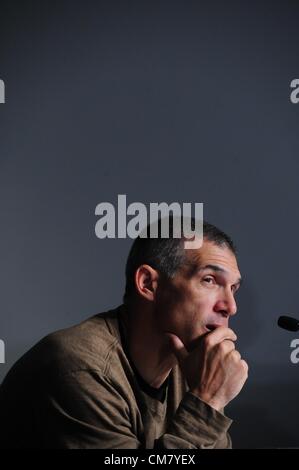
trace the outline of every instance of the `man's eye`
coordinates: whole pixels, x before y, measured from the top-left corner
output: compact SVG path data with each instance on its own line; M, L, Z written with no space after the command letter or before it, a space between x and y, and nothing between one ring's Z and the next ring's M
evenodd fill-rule
M210 276L209 277L205 277L204 280L206 282L210 284L214 281L214 278Z

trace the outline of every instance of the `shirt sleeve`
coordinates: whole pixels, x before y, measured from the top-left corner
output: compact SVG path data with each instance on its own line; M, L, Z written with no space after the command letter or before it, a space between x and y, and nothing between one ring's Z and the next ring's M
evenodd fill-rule
M140 448L141 444L133 433L129 407L127 402L124 398L121 391L104 376L95 370L84 370L58 377L45 387L42 406L40 412L41 430L42 447L47 448L70 449L135 449Z
M184 396L173 419L168 427L167 432L156 441L156 448L177 449L196 449L231 448L231 439L227 431L233 421L222 413L217 411L191 392L187 392Z
M40 423L39 436L41 440L41 446L45 448L84 449L100 448L105 449L141 449L145 447L133 431L138 425L131 420L136 419L120 386L111 382L108 378L93 370L82 370L55 378L41 390L42 400L42 405L37 414L37 418ZM165 433L155 441L154 449L189 449L222 448L230 447L230 439L227 433L231 420L202 401L190 392L187 392L181 402L179 407Z

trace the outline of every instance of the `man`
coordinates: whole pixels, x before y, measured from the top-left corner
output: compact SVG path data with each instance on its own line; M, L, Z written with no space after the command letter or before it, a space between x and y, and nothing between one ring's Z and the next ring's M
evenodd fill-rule
M126 266L126 288L123 305L114 310L93 317L74 327L49 335L18 361L6 378L0 389L0 420L1 448L126 448L187 449L224 448L232 446L227 431L232 421L224 415L223 409L241 390L247 378L248 366L235 348L236 335L228 326L229 318L237 312L235 294L241 282L233 243L229 237L212 225L204 223L202 248L184 250L183 238L155 239L136 238L131 249Z

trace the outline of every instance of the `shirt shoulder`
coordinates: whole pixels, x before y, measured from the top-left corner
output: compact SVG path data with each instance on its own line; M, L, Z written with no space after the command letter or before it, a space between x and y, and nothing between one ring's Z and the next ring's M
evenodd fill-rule
M57 331L48 335L40 341L21 357L8 373L6 382L26 377L26 382L31 380L46 381L51 380L51 378L57 379L61 376L81 371L94 370L102 375L109 376L111 367L121 370L122 366L126 361L126 357L121 342L119 330L119 322L120 306L118 308L97 314L75 326Z
M104 374L107 373L112 363L123 354L119 331L118 320L119 310L115 309L94 316L77 325L51 334L44 338L37 346L37 348L44 358L47 364L42 364L46 366L54 367L56 372L62 374L71 373L82 370L94 369Z

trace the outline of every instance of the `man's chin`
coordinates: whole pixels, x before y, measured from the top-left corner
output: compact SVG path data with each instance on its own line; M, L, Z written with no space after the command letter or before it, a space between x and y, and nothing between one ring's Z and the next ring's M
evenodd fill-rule
M200 341L202 337L209 333L209 330L206 329L203 331L197 336L193 339L187 342L187 343L185 346L188 352L191 352L198 347Z

